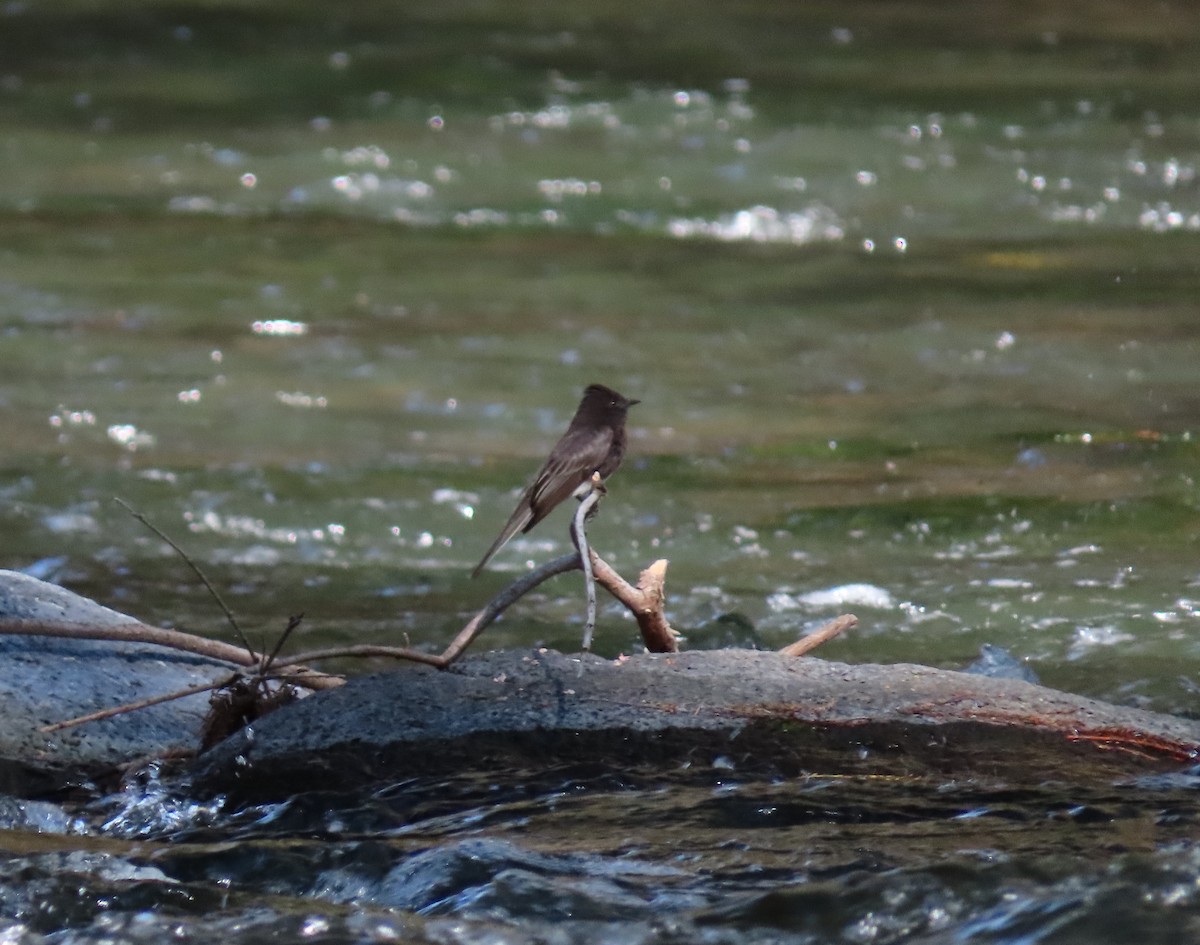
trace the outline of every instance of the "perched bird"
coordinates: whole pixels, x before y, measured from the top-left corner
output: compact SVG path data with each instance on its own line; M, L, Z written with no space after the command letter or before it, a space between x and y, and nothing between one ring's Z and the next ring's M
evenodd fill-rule
M625 422L628 408L641 401L629 399L604 385L594 384L587 387L578 408L567 429L532 482L522 495L508 522L472 574L476 577L499 550L518 532L527 533L554 508L571 495L582 498L594 487L593 474L598 475L601 483L614 473L621 463L626 447Z

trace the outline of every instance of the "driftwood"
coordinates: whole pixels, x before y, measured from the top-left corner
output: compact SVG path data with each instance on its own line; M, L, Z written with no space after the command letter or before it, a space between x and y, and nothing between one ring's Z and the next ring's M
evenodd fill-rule
M797 657L805 655L817 647L839 635L855 627L858 623L857 616L846 614L838 617L809 634L783 648L779 651L782 655L790 657Z

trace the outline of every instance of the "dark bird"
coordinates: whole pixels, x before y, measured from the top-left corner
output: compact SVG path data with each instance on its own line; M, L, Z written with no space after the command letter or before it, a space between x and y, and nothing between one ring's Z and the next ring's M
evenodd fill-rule
M587 387L574 417L531 484L522 495L508 522L472 574L476 577L499 550L518 532L527 533L553 509L570 496L584 497L593 485L593 475L597 474L602 483L620 467L626 448L625 422L628 408L641 401L629 399L604 385L594 384Z

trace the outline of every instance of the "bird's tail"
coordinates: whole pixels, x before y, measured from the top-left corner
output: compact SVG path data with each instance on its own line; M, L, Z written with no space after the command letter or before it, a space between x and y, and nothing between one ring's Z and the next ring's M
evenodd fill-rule
M533 519L533 513L527 502L523 501L514 512L495 541L472 572L472 578L477 577L495 555L515 534L526 529Z

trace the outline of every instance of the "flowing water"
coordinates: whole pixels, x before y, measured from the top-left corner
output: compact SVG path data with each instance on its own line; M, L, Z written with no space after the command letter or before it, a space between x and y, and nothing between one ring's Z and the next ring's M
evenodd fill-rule
M665 556L669 615L690 646L781 646L838 612L857 612L860 628L821 650L830 659L964 666L995 645L1052 685L1126 704L1193 716L1200 682L1197 452L1200 254L1200 13L1190 5L930 3L589 5L449 3L388 8L363 1L340 4L5 3L0 24L0 564L56 581L149 621L224 635L221 613L176 554L113 500L123 499L184 545L257 639L304 612L297 646L404 642L438 651L507 578L569 547L565 511L509 546L477 581L468 577L590 381L636 396L628 457L589 533L598 550L627 575ZM148 791L145 835L130 836L129 797L78 809L14 802L0 848L21 884L0 886L0 941L162 939L165 913L196 941L257 941L271 933L323 941L1120 941L1195 938L1199 881L1189 780L1007 796L999 786L739 783L735 773L670 785L608 772L385 786L369 798L298 797L281 811L181 810ZM584 617L579 579L568 574L523 601L483 637L482 646L577 648ZM632 621L604 605L595 650L610 656L637 646ZM83 906L48 892L84 888Z

